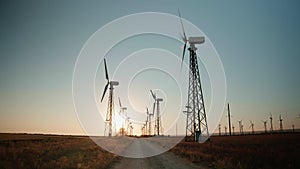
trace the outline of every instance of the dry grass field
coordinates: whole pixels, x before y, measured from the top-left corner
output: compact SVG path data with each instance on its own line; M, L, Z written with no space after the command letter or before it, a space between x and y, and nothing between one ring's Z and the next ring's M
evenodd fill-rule
M199 164L216 169L292 169L296 169L300 168L300 162L298 161L300 153L300 132L293 134L254 135L234 136L217 136L211 137L211 140L202 144L190 142L181 142L169 151L195 164ZM43 135L17 134L0 134L0 169L20 168L28 168L32 169L37 168L49 169L58 168L90 168L95 169L100 168L111 168L112 165L120 161L121 158L105 151L99 147L87 137L67 136Z
M202 144L187 142L182 142L172 149L170 151L195 163L206 163L210 168L225 169L300 169L300 163L299 159L300 155L300 133L288 134L249 135L239 136L219 136L211 137L211 140Z
M65 136L43 135L12 134L0 134L0 168L10 169L11 168L25 168L32 169L39 168L48 169L70 168L91 168L95 169L100 168L106 168L110 166L118 157L103 150L93 142L87 137Z

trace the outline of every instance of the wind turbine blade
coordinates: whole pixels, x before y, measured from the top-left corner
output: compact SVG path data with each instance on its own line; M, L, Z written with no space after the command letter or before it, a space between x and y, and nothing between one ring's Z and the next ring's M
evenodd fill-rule
M182 67L184 59L186 49L187 41L185 41L184 48L183 49L182 60L181 60L180 73L182 71Z
M180 19L182 29L185 41L186 43L187 40L185 32L184 27L181 16L179 9L178 8L178 12Z
M109 83L110 82L108 82L105 87L103 93L101 100L101 102L102 102L107 90Z
M108 72L107 70L106 59L104 59L105 70L105 74L107 81L109 81Z
M119 103L120 108L122 108L121 101L120 102L120 97L118 97Z
M150 90L151 94L154 99L155 101L156 99L156 97L152 90Z

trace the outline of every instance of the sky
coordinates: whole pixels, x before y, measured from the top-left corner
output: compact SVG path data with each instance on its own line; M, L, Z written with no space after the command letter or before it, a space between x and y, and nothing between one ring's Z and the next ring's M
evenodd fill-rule
M300 96L299 55L300 23L299 19L300 13L299 9L300 5L297 1L226 1L166 1L160 2L138 1L88 1L73 1L0 1L0 17L1 21L0 34L0 55L1 59L0 66L0 132L52 133L59 134L85 134L75 112L72 93L72 79L76 60L85 43L97 30L115 19L131 14L143 12L157 12L177 15L178 7L183 18L191 22L203 31L213 44L218 53L223 65L226 77L227 89L227 97L226 102L230 102L233 123L236 127L238 119L244 121L245 130L249 130L249 120L254 121L256 130L263 130L263 124L260 120L268 120L270 111L273 115L275 128L279 128L278 117L282 115L284 128L289 129L293 123L296 128L300 128ZM105 83L101 74L103 69L100 63L95 84L99 83L99 95L102 91ZM134 44L140 41L146 42L147 37L138 37L127 44ZM209 83L204 81L204 91L209 101ZM142 103L131 103L141 107L152 106L143 99ZM184 132L184 121L178 121L180 132ZM180 42L173 43L179 46L174 50L180 57ZM226 115L224 114L220 123L224 127L226 123ZM172 80L161 74L156 76L161 79ZM108 71L112 74L116 66L110 66ZM142 76L137 76L136 81L145 81ZM153 77L156 72L152 73L149 77ZM113 61L112 57L107 60ZM137 94L136 98L142 97ZM145 98L149 98L148 94Z

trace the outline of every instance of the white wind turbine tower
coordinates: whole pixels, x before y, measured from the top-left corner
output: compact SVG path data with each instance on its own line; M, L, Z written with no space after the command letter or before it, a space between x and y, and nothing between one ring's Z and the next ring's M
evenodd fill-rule
M127 119L128 119L127 129L126 130L127 135L132 135L130 133L130 129L132 125L132 122L129 121L130 120L129 116Z
M120 116L122 113L125 117L125 112L127 109L127 107L123 107L121 103L120 97L118 98L119 100L120 112Z
M108 88L109 85L109 91L108 106L107 111L105 124L105 128L104 135L107 136L111 137L112 136L113 128L115 128L114 111L114 101L113 96L114 86L120 85L119 84L119 82L115 81L110 81L109 78L107 68L106 61L104 58L105 74L105 75L107 82L106 86L105 86L101 100L101 102L102 102Z
M191 116L190 118L191 114L191 111L188 109L192 108L190 106L186 106L186 110L183 111L184 114L186 114L186 126L191 126L192 121L190 120ZM188 127L186 127L186 136L188 136L188 133L191 132L190 128Z
M130 127L130 134L128 135L132 136L133 134L133 126L132 125L128 126Z
M125 131L126 133L124 125L127 125L123 123L126 123L127 115L126 113L125 115L125 110L126 112L127 108L122 106L121 102L120 97L118 98L119 100L120 113L119 111L120 116L125 120L122 122L122 126L121 131L122 133L120 134L125 135Z
M145 124L142 124L141 128L141 132L142 134L141 133L142 136L146 135L145 132Z
M145 124L145 135L148 135L148 126L149 118L149 114L147 113Z
M125 135L128 135L129 134L128 127L129 129L129 124L130 122L129 121L130 119L127 115L126 113L125 125L126 129L125 127Z
M151 116L154 116L154 110L153 113L149 113L148 107L146 107L146 111L148 116L149 123L148 121L149 128L148 126L148 134L151 135L152 133L151 134L152 130L151 132L152 125L151 122L152 124L151 120ZM154 102L154 104L155 104L155 103Z
M153 98L155 103L153 109L154 110L153 113L155 110L155 104L156 106L156 129L157 135L160 135L162 130L161 120L160 111L160 102L164 101L163 100L162 98L157 98L155 94L154 94L152 90L150 90L150 92Z

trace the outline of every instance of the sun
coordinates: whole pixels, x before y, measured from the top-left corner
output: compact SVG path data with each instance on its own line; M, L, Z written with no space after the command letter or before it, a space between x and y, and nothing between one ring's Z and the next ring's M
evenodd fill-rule
M116 130L118 133L120 129L124 127L126 130L125 121L125 120L123 116L122 117L118 111L116 111L115 114L115 120Z

